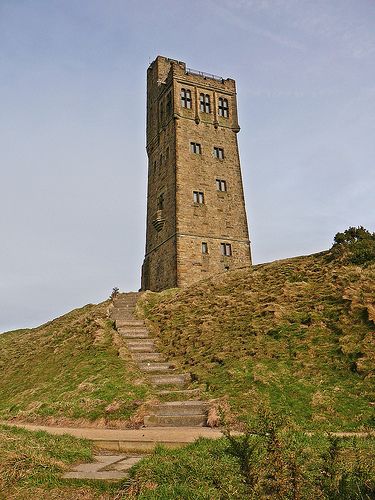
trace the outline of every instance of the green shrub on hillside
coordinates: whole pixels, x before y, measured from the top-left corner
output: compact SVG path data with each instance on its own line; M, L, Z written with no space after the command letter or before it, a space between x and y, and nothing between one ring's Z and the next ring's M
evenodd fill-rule
M225 438L214 441L201 439L181 449L170 450L160 447L148 458L137 464L132 471L132 479L127 498L141 500L181 500L242 499L263 500L309 500L313 498L323 500L372 500L375 492L375 473L373 461L374 439L341 438L318 435L311 436L290 428L286 416L278 416L265 408L249 423L243 435L234 435L228 431Z
M339 232L335 235L332 250L333 256L343 258L343 260L357 265L362 265L375 260L375 233L370 232L362 226L357 227L350 227L343 232Z

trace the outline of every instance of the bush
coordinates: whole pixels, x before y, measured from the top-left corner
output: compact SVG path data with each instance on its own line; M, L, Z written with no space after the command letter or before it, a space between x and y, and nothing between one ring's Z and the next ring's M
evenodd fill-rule
M375 233L370 232L362 226L357 227L350 227L343 232L338 232L334 238L334 243L332 247L332 255L337 258L340 258L346 262L358 265L363 265L375 260Z
M258 411L253 421L247 423L242 434L235 434L228 430L224 431L225 438L214 441L203 439L177 450L170 450L160 447L148 458L138 463L131 471L132 480L126 498L141 500L245 500L336 500L370 500L375 498L375 473L372 459L374 442L371 438L357 439L339 438L334 436L310 435L292 428L284 415L276 415L265 407Z

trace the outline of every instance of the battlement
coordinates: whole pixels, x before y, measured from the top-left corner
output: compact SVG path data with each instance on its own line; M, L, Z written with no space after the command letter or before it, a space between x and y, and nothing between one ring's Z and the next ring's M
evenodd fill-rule
M200 76L204 78L205 79L211 79L219 81L224 82L224 78L223 77L200 71L189 68L186 68L186 74L190 74L196 76Z

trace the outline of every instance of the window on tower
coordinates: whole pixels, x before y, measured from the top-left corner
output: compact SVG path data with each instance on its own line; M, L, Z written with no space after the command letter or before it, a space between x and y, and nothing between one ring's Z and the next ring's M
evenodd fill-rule
M221 243L221 254L224 256L230 256L232 255L232 251L231 244L229 243Z
M213 148L214 156L218 159L223 160L224 158L224 150L223 148L215 147Z
M219 98L218 101L218 114L223 117L228 118L229 114L228 100L224 98Z
M192 106L191 91L188 89L181 88L181 106L185 108L191 109Z
M207 94L202 94L204 93L200 94L200 111L205 113L209 113L211 112L210 103L210 96Z
M164 118L164 106L163 102L160 102L159 109L160 123L163 124Z
M197 154L201 154L201 145L199 143L191 142L190 144L190 148L191 152Z
M193 200L195 204L204 204L204 193L202 192L197 191L193 191Z
M202 246L201 248L202 254L208 254L208 246L207 242L202 242Z
M162 193L158 196L157 203L157 210L163 210L164 208L164 193Z
M228 191L227 190L226 181L221 179L216 179L216 183L217 191L224 192Z
M166 108L166 112L168 116L171 114L172 108L172 94L170 91L167 95Z

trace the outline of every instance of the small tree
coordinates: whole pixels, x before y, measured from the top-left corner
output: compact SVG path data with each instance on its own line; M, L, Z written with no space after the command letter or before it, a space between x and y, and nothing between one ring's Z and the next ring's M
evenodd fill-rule
M112 290L111 294L110 295L110 299L113 300L119 293L119 289L118 287L114 287Z
M372 233L362 226L357 227L350 227L343 232L338 232L334 238L334 243L331 250L334 257L340 258L347 262L359 265L368 263L375 260L375 233Z

